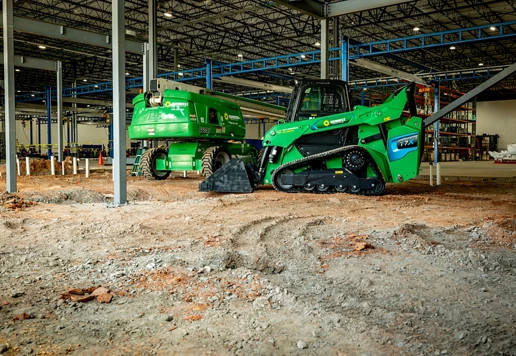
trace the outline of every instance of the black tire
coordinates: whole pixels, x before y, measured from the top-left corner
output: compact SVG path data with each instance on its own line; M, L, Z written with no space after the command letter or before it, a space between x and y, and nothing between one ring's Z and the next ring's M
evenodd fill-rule
M231 159L231 155L225 147L219 146L214 146L216 147L211 147L206 150L202 158L202 169L201 173L204 177L208 177L214 173L215 171L219 169Z
M146 151L143 155L141 161L141 170L143 174L147 179L152 180L163 180L168 178L171 172L172 171L162 171L156 169L156 158L166 158L167 154L164 149L158 148L151 148Z

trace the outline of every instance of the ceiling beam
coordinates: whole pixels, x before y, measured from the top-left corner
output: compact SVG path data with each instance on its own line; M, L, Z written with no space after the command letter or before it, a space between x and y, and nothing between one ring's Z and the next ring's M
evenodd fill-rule
M427 85L426 81L421 78L421 77L402 71L380 64L368 60L362 59L356 59L358 60L348 62L351 64L359 66L366 69L373 70L377 72L387 74L393 76L397 78L404 79L409 81L413 81L420 84Z
M60 40L65 40L112 49L112 37L108 34L101 34L43 22L21 17L14 17L13 21L14 27L14 31L29 33L49 37ZM125 43L126 52L134 53L143 55L143 43L126 40ZM0 12L0 26L3 26L2 14Z
M284 0L282 1L274 1L277 3L292 9L296 10L314 17L320 19L339 16L351 13L394 5L402 3L411 2L406 0L346 0L338 2L330 3L325 4L319 1L313 0L304 1L298 0Z
M320 19L324 18L324 4L318 1L312 0L301 1L289 0L284 0L282 1L275 1L275 3L280 4L291 9L296 10L311 16L315 18Z
M282 86L266 83L250 80L239 78L225 76L214 80L219 81L224 83L244 86L247 87L269 90L276 92L287 93L291 93L293 89L289 87Z
M51 71L56 71L56 61L49 60L31 57L23 56L14 56L14 67L21 67L37 69ZM4 54L0 52L0 64L3 64L4 62L3 58Z
M405 0L347 0L333 3L329 3L324 5L324 17L334 17L356 12L378 8L385 7L402 3L413 2L416 0L409 1Z

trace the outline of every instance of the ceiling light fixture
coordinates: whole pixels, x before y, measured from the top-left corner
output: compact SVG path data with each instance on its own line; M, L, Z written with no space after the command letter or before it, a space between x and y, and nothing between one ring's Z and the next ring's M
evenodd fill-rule
M173 16L174 15L170 12L168 11L164 13L164 16L168 18L172 18Z
M416 27L413 28L414 33L415 32L417 32L421 29L420 28L416 26Z
M481 66L485 65L482 63L477 64L480 66Z
M15 70L16 72L20 72L20 69L16 68Z
M128 76L129 76L129 72L126 72L125 75Z
M316 42L314 45L318 47L322 45L321 44L320 42Z
M491 31L495 31L496 29L496 27L492 26L490 28Z
M87 82L88 80L87 79L83 79L83 82Z
M301 57L303 59L307 58L306 57L306 55L302 54Z
M455 50L456 48L456 47L452 45L450 48L450 50Z
M41 49L46 49L46 46L43 45L39 45L38 48Z
M239 58L243 58L243 54L239 54L237 55Z

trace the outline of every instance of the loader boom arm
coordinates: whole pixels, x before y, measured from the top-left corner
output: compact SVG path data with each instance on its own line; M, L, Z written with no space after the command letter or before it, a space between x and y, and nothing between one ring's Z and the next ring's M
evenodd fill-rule
M496 75L467 93L446 106L442 109L436 112L424 120L423 123L424 127L430 126L432 124L472 99L478 95L504 79L512 74L516 71L516 62Z

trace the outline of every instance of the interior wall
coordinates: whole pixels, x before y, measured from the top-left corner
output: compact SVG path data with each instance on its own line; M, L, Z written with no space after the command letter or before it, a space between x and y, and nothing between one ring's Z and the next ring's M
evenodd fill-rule
M98 145L102 144L107 148L108 138L108 128L102 127L92 124L78 124L78 141L79 145ZM21 120L16 120L16 138L19 144L22 144L28 146L30 143L30 120L25 120L25 127L23 127ZM46 123L40 125L41 133L41 144L46 145L48 141L47 137L48 131L48 127ZM36 120L33 118L33 141L34 145L38 145L38 126ZM57 145L57 123L53 123L51 128L52 144ZM68 141L67 124L63 125L63 138L65 147ZM130 141L126 130L126 147L130 149ZM47 149L46 147L42 147L42 151Z
M516 100L504 100L500 101L477 102L477 122L476 135L488 134L491 135L497 134L500 136L498 144L498 150L506 150L508 144L516 143Z

